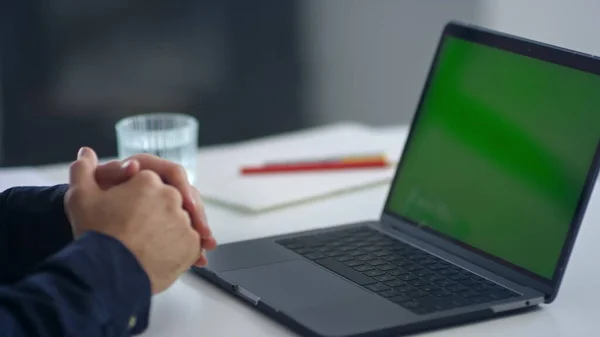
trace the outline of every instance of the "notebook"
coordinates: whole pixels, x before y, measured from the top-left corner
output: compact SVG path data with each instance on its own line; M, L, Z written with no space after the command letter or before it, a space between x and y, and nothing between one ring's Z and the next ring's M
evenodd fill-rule
M226 205L248 212L262 212L355 190L388 183L394 175L395 167L375 169L345 171L311 172L244 176L239 173L240 166L259 164L269 161L278 161L295 160L306 158L334 157L348 154L382 152L386 153L391 161L397 161L404 145L407 132L407 128L403 126L379 130L364 125L352 123L340 123L228 145L200 149L198 156L198 166L195 184L201 192L205 200Z

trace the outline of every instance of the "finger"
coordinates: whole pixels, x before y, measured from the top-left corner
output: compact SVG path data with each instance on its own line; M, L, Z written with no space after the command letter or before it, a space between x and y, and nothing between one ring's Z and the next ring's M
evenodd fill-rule
M127 180L134 176L134 175L140 171L140 165L138 161L134 160L127 160L121 165L121 169L123 172L123 177Z
M204 249L209 250L213 250L217 247L217 243L214 237L211 236L211 237L202 238L201 241L201 245L203 248Z
M191 197L194 202L193 206L193 210L191 210L191 215L193 222L194 227L198 232L203 239L212 237L212 233L209 226L204 208L202 199L200 193L196 188L192 186L191 189Z
M194 195L186 173L181 166L171 161L149 154L137 154L129 158L129 159L138 161L141 170L149 170L154 172L160 176L163 182L176 188L179 190L183 197L183 203L184 207L190 214L194 213ZM193 222L199 221L198 219L192 218Z
M96 168L95 175L96 180L99 186L103 189L118 185L131 179L136 173L140 171L140 164L135 160L129 160L123 161L116 160L100 165Z
M181 194L183 198L183 208L187 211L191 218L193 227L195 228L201 237L207 237L211 236L210 230L207 226L201 199L197 190L190 184L185 170L179 165L171 161L155 156L148 154L138 154L129 158L132 160L134 159L139 162L140 169L153 171L160 176L163 182L176 188Z
M195 266L199 267L203 267L207 265L208 263L208 261L206 257L205 252L206 251L202 250L202 254L201 255L194 264Z
M94 173L97 165L97 157L95 152L91 148L83 147L78 151L78 159L71 164L69 172L69 182L71 187L76 187L82 189L97 189L98 187L94 177Z

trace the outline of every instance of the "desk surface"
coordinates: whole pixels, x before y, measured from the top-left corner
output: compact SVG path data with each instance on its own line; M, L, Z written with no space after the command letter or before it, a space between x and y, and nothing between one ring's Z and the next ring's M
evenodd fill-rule
M597 288L600 284L600 245L596 242L600 236L600 183L598 183L583 224L559 296L554 303L533 312L422 334L428 336L544 336L571 336L575 337L595 335L596 321L600 320L600 311L596 308L600 301L600 293ZM143 336L278 336L297 336L295 334L227 295L203 280L189 273L184 275L170 289L154 298L152 303L150 328ZM258 215L250 215L207 203L206 208L208 218L217 240L224 243L333 225L378 218L385 199L388 187L382 186L338 196L312 203L300 205ZM64 183L67 176L67 165L59 165L37 169L53 183Z

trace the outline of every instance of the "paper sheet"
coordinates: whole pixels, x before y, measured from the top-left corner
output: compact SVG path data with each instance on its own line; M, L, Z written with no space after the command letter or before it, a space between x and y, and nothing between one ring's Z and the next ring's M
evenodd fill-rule
M252 176L243 176L239 174L240 167L245 165L260 164L266 161L283 161L291 159L338 156L359 153L385 152L393 162L397 160L404 144L406 129L402 128L380 133L373 129L365 126L352 124L340 124L283 135L222 147L217 150L207 149L199 152L196 184L205 199L235 207L250 212L258 212L324 197L344 192L386 183L393 177L395 167L380 169L366 170L276 174Z

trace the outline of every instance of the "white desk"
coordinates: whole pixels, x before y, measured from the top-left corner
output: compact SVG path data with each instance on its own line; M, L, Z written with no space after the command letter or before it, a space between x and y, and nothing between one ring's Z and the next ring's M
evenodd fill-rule
M525 314L426 333L425 336L454 336L458 337L477 336L567 336L580 337L597 335L597 324L600 320L600 310L596 309L600 302L600 243L600 187L597 183L596 191L589 207L558 298L551 306ZM203 280L191 274L186 274L168 290L153 299L150 328L143 336L249 336L296 336L295 334L227 295ZM343 195L313 203L253 216L237 212L208 203L206 207L208 218L214 233L219 242L223 243L368 219L378 218L387 192L387 187L378 187L367 190ZM65 183L67 175L67 165L38 168L37 170L54 183Z

